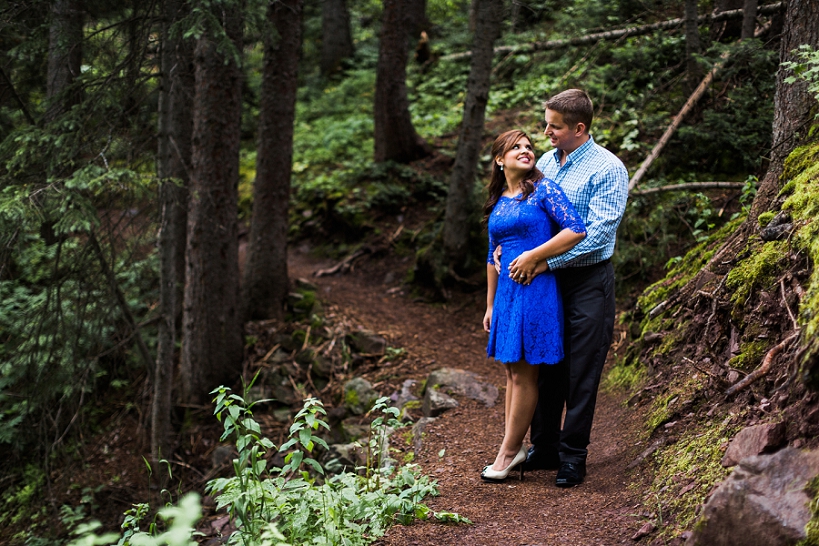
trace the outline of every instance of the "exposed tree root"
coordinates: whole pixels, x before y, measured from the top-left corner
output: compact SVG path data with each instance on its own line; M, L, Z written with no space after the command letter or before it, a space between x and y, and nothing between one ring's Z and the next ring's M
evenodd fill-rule
M725 393L728 397L747 387L754 382L768 373L772 365L774 359L781 351L785 349L790 342L798 337L800 330L797 329L767 353L763 360L762 364L756 369L744 378L728 388Z

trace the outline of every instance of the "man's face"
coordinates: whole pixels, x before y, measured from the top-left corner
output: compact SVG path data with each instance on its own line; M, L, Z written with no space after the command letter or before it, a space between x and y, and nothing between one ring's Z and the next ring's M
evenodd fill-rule
M580 123L569 125L564 121L562 114L553 110L546 109L544 117L545 123L544 135L548 138L552 146L568 153L572 152L585 142L584 124Z

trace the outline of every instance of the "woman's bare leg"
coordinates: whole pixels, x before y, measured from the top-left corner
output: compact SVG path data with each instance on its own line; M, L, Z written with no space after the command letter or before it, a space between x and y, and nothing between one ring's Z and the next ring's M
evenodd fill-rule
M507 366L507 386L505 428L505 435L498 454L492 468L499 471L505 469L519 451L531 421L537 402L538 392L537 385L538 367L528 364L524 360Z

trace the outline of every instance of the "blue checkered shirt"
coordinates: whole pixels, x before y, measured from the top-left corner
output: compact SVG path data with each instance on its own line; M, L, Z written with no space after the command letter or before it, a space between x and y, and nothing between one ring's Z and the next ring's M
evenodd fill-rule
M623 163L613 154L590 139L570 154L562 167L559 161L558 150L547 152L538 161L537 166L545 176L558 184L575 207L586 226L586 237L571 250L547 260L550 270L561 268L591 265L610 258L614 251L617 229L625 210L628 193L629 174Z

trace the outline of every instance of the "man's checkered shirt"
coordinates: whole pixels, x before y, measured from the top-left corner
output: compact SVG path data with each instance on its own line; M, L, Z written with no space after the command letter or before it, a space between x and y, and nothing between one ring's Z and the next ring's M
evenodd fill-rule
M585 223L587 236L571 250L547 260L550 270L561 268L591 265L610 258L614 251L617 229L625 210L628 193L628 172L622 162L613 154L590 139L570 154L562 167L556 150L544 154L536 165L545 176L558 184L572 203Z

